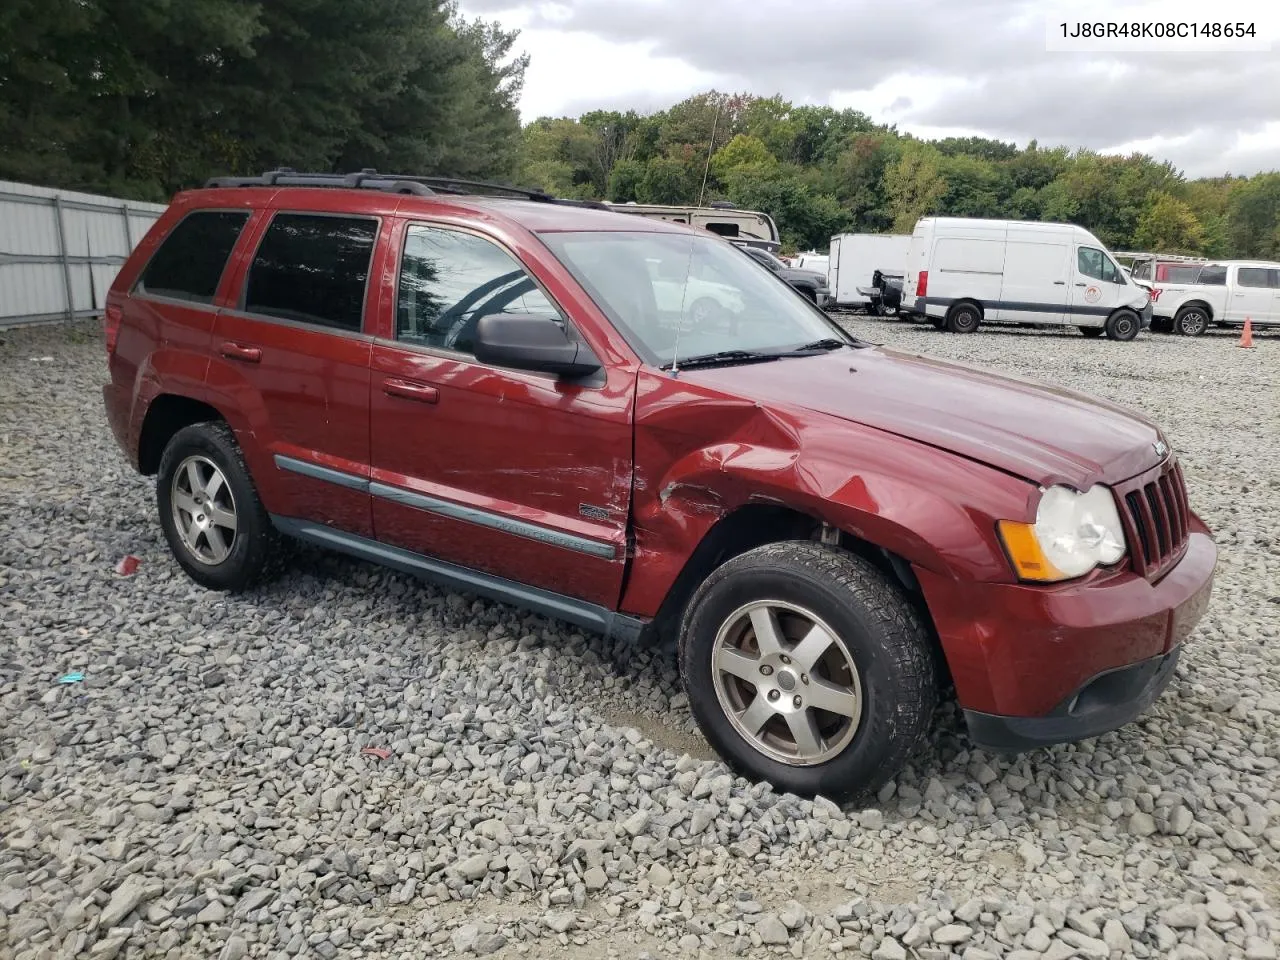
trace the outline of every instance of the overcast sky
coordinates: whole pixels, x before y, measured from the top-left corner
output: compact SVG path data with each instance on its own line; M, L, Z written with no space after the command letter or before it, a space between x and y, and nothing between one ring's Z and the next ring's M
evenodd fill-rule
M463 0L462 9L520 30L519 48L532 56L520 109L526 121L542 116L574 116L597 107L653 111L707 89L782 96L794 102L857 108L882 122L923 137L976 134L1024 144L1084 146L1108 152L1142 151L1172 161L1191 177L1280 169L1280 38L1270 4L1248 0L1193 1L1189 6L1196 20L1256 20L1261 34L1273 39L1271 52L1067 53L1046 50L1046 24L1054 9L1050 3L1015 0L805 0L567 0L521 3L516 0ZM1142 6L1124 1L1072 0L1069 8L1078 16L1095 9L1141 16ZM1156 8L1166 20L1174 0L1162 0Z

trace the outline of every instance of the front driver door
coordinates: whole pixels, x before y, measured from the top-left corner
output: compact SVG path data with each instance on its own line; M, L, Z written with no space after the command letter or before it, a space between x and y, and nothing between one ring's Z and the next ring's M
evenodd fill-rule
M593 381L574 384L551 375L490 367L475 360L473 350L478 318L493 313L557 318L576 336L568 318L514 256L491 238L453 227L414 222L403 227L393 337L377 341L372 354L371 410L373 518L377 539L415 552L610 608L617 608L626 560L626 537L631 491L634 373L623 369L606 369Z
M1073 280L1070 312L1075 317L1083 318L1084 325L1100 325L1122 302L1129 290L1119 269L1104 251L1095 247L1079 246L1076 251L1076 269Z

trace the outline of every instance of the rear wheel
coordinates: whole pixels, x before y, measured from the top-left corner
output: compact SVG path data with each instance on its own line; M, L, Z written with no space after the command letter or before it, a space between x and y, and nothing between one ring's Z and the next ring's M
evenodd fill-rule
M926 734L938 696L929 636L914 608L874 566L842 549L810 542L783 542L758 548L725 563L704 582L690 602L680 637L680 665L691 707L704 735L729 764L751 778L768 780L779 789L800 794L844 798L874 791L897 772Z
M157 502L163 530L176 561L193 580L210 589L234 591L243 590L264 578L274 561L281 555L280 540L256 492L231 428L221 421L190 425L175 433L163 451L157 477Z
M1115 341L1130 341L1135 338L1140 328L1140 318L1133 311L1121 309L1115 312L1108 318L1105 327L1105 331L1108 338Z
M1088 338L1097 338L1103 335L1105 329L1101 327L1088 327L1082 326L1078 328L1084 336Z
M1174 322L1176 333L1187 336L1200 336L1206 331L1209 325L1209 317L1206 309L1197 305L1190 305L1184 307L1177 312Z
M965 302L954 305L948 312L946 319L946 328L954 333L973 333L978 329L982 318L981 310L976 304Z

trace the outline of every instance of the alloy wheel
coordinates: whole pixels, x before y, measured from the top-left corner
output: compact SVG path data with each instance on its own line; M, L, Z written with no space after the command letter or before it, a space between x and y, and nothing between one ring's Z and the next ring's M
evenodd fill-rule
M816 765L834 758L849 744L860 726L863 698L860 673L838 635L812 611L783 601L771 600L748 603L729 616L718 631L712 654L712 674L718 702L739 734L759 752L789 765Z
M211 567L226 561L234 545L237 528L237 518L235 501L225 475L213 461L203 456L190 456L183 460L173 475L170 500L174 526L183 545L196 560Z

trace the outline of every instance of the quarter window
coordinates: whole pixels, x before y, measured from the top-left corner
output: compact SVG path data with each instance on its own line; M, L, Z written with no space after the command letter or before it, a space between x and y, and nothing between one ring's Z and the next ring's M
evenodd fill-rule
M211 304L227 261L249 216L249 211L225 210L192 213L179 222L162 243L142 273L137 286L139 292L198 303Z
M1124 282L1122 277L1114 263L1104 252L1095 248L1083 247L1078 249L1078 269L1081 274L1106 282L1119 284Z
M278 214L272 221L258 249L248 275L244 307L246 311L289 320L352 331L361 330L370 261L377 232L377 221L370 219L298 214Z
M483 316L497 314L560 319L564 319L518 262L494 243L469 233L426 226L408 227L400 273L397 312L397 338L405 342L473 354L477 324Z

